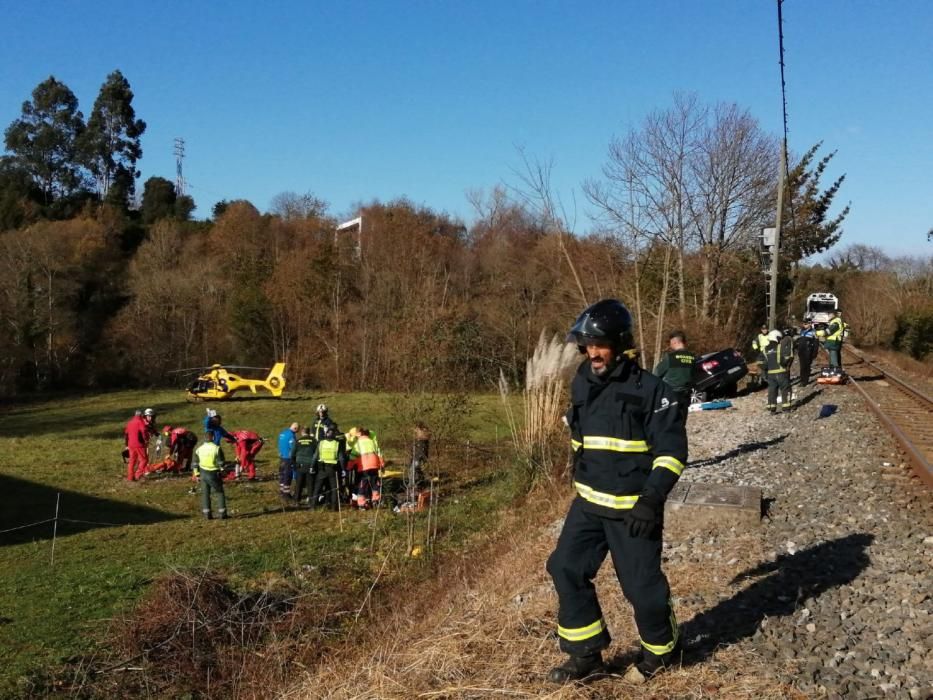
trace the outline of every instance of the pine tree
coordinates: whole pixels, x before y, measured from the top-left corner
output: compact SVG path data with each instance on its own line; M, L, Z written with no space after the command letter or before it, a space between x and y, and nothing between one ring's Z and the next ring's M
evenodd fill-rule
M21 116L5 130L5 146L11 152L14 165L26 172L40 189L46 204L73 193L86 183L77 156L77 145L85 127L82 113L78 109L78 100L67 86L51 76L33 89L32 100L23 103Z
M142 153L140 139L146 128L146 123L136 117L132 103L134 95L129 83L120 71L116 70L110 74L102 85L87 124L87 128L80 143L82 160L95 179L99 196L124 206L135 191L135 181L139 174L135 166Z
M823 156L814 166L814 160L822 142L810 148L787 174L788 195L784 200L781 252L783 258L794 266L807 257L825 251L837 243L843 233L841 225L851 209L849 204L836 217L828 218L833 201L845 179L845 174L841 175L826 190L820 191L820 181L829 163L835 155L835 151Z

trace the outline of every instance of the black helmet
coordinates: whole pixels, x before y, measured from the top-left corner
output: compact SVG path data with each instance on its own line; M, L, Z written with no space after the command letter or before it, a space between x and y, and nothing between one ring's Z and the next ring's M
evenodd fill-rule
M614 299L603 299L593 304L583 311L569 331L565 341L575 343L582 348L588 344L607 343L620 352L634 347L631 315L625 305Z

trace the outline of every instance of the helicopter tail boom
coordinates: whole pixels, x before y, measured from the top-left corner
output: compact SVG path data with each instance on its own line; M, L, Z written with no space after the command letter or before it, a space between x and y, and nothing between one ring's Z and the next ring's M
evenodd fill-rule
M277 397L281 396L286 384L284 373L285 371L285 363L275 363L265 381L266 385L273 396Z

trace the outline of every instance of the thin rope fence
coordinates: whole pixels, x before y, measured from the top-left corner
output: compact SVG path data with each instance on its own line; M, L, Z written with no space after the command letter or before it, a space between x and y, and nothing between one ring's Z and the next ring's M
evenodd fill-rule
M119 527L133 523L117 523L86 520L62 517L60 514L61 502L61 493L56 493L56 500L55 513L53 517L0 530L0 535L8 533L27 529L43 525L53 524L53 530L51 544L51 549L50 564L54 566L55 548L57 537L59 523L65 523L89 525L108 527Z

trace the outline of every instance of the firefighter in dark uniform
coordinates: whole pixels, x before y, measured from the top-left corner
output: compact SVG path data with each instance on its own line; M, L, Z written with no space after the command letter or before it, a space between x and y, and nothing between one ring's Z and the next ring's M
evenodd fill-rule
M805 321L801 330L795 340L795 343L799 366L799 380L800 386L806 386L809 384L812 362L817 356L819 349L819 343L814 331L812 322Z
M669 336L670 350L664 353L654 371L655 375L669 385L678 396L678 408L684 420L686 420L690 403L694 379L694 372L696 360L696 355L687 349L685 333L678 330L672 332Z
M568 334L568 342L575 342L587 355L571 384L572 404L566 416L574 450L574 485L578 495L571 505L556 547L546 564L559 597L558 632L560 647L570 658L549 672L549 680L561 683L580 679L602 669L602 652L611 642L593 582L608 552L626 597L632 605L643 649L637 668L647 678L679 659L678 630L671 603L669 585L661 569L663 514L664 502L687 462L687 441L684 423L672 388L636 364L630 314L622 303L607 298L589 307L578 318Z
M768 386L768 398L767 409L773 414L778 412L777 398L780 393L782 411L789 411L792 407L790 375L789 369L793 358L793 347L782 341L783 335L780 330L772 330L768 335L769 343L766 348L765 354Z

